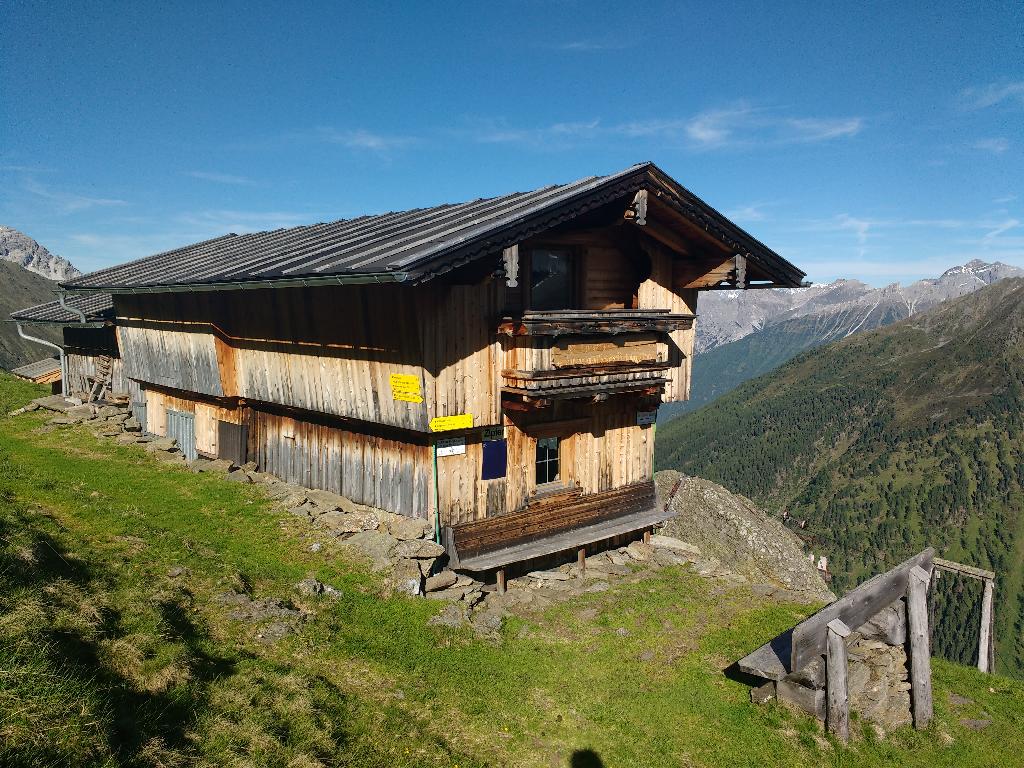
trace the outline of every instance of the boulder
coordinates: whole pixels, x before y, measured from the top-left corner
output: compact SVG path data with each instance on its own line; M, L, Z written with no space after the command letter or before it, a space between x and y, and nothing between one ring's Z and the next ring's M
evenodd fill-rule
M116 436L116 441L121 444L133 444L137 442L137 435L134 433L128 432L124 432Z
M399 542L390 535L377 531L361 531L343 542L345 546L371 559L372 569L377 572L385 570L390 567L392 554Z
M425 591L429 593L444 590L455 585L458 579L456 574L450 570L445 570L432 576L428 576L425 580L424 587Z
M445 554L445 549L441 545L429 540L407 540L398 542L394 552L394 556L399 558L414 559L432 559L437 558ZM387 538L394 538L390 536Z
M396 515L391 515L386 524L386 529L392 536L401 541L420 539L430 536L434 530L432 524L427 520Z
M641 562L645 562L651 559L654 554L654 547L641 541L633 541L626 548L626 554L634 560Z
M550 570L548 571L534 571L528 573L528 577L544 581L566 581L571 578L570 573L557 570Z
M253 481L250 475L243 471L234 471L236 472L231 472L226 475L226 479L230 481L245 484L251 484Z
M141 425L139 421L134 417L128 417L123 424L124 430L128 432L141 432Z
M98 408L94 414L99 418L108 419L114 417L125 415L125 408L112 405L105 405Z
M656 548L667 549L676 552L693 556L698 557L702 554L699 547L676 538L664 535L656 534L650 537L650 545Z
M393 571L393 578L397 591L413 596L423 595L423 576L417 561L405 559L400 559L395 564Z
M234 462L229 459L220 458L212 460L198 459L192 465L194 470L198 472L209 472L232 473L236 468Z
M352 512L356 511L356 505L352 501L345 497L325 490L315 489L306 491L307 499L328 511L333 511L338 510L346 512Z
M438 614L427 621L427 624L431 626L439 626L451 628L456 628L465 625L467 622L464 610L460 604L456 603L450 603Z
M159 438L151 441L146 444L146 450L152 452L163 451L168 452L177 450L177 441L173 438Z
M296 591L305 596L315 597L320 596L325 596L337 599L342 596L341 591L314 578L308 578L301 581L295 585Z

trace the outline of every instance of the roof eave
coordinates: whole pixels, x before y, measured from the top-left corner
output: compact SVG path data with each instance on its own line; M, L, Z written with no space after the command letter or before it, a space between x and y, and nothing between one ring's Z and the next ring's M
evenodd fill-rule
M106 285L102 286L87 286L59 284L60 289L66 293L83 294L97 292L103 292L115 294L135 294L201 292L240 290L253 290L267 288L312 287L328 285L344 285L402 283L409 281L412 273L395 271L384 273L368 273L348 275L325 275L321 276L234 281L221 281L205 283L189 283L137 286Z

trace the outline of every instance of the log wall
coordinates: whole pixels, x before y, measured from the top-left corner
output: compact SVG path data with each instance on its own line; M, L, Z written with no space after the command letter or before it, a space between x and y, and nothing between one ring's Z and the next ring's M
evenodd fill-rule
M95 376L97 356L69 352L65 356L68 374L68 392L88 392L91 386L91 379ZM114 357L111 364L111 383L110 392L114 395L128 395L132 391L131 380L126 376L122 358Z

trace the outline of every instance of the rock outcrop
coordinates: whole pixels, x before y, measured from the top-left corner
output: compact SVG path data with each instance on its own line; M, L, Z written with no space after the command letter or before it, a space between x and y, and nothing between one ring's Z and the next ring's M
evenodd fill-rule
M53 254L32 238L10 227L0 225L0 259L11 262L51 280L62 281L79 276L81 272L66 259Z
M820 574L804 552L802 542L777 519L767 514L745 497L735 494L712 482L673 471L661 471L655 477L659 505L669 504L676 517L666 522L662 534L697 545L705 556L723 563L729 570L744 576L753 582L768 583L824 601L832 601L835 597L828 589Z

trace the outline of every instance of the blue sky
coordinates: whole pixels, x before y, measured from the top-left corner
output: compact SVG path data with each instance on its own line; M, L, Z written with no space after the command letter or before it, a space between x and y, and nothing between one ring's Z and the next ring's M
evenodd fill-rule
M0 54L0 223L23 230L86 271L224 233L273 228L500 194L612 171L649 159L809 273L813 281L853 276L875 285L917 279L975 257L1024 265L1024 6L1019 2L949 3L582 3L556 2L359 4L353 3L31 4L8 0L0 9L5 42Z

